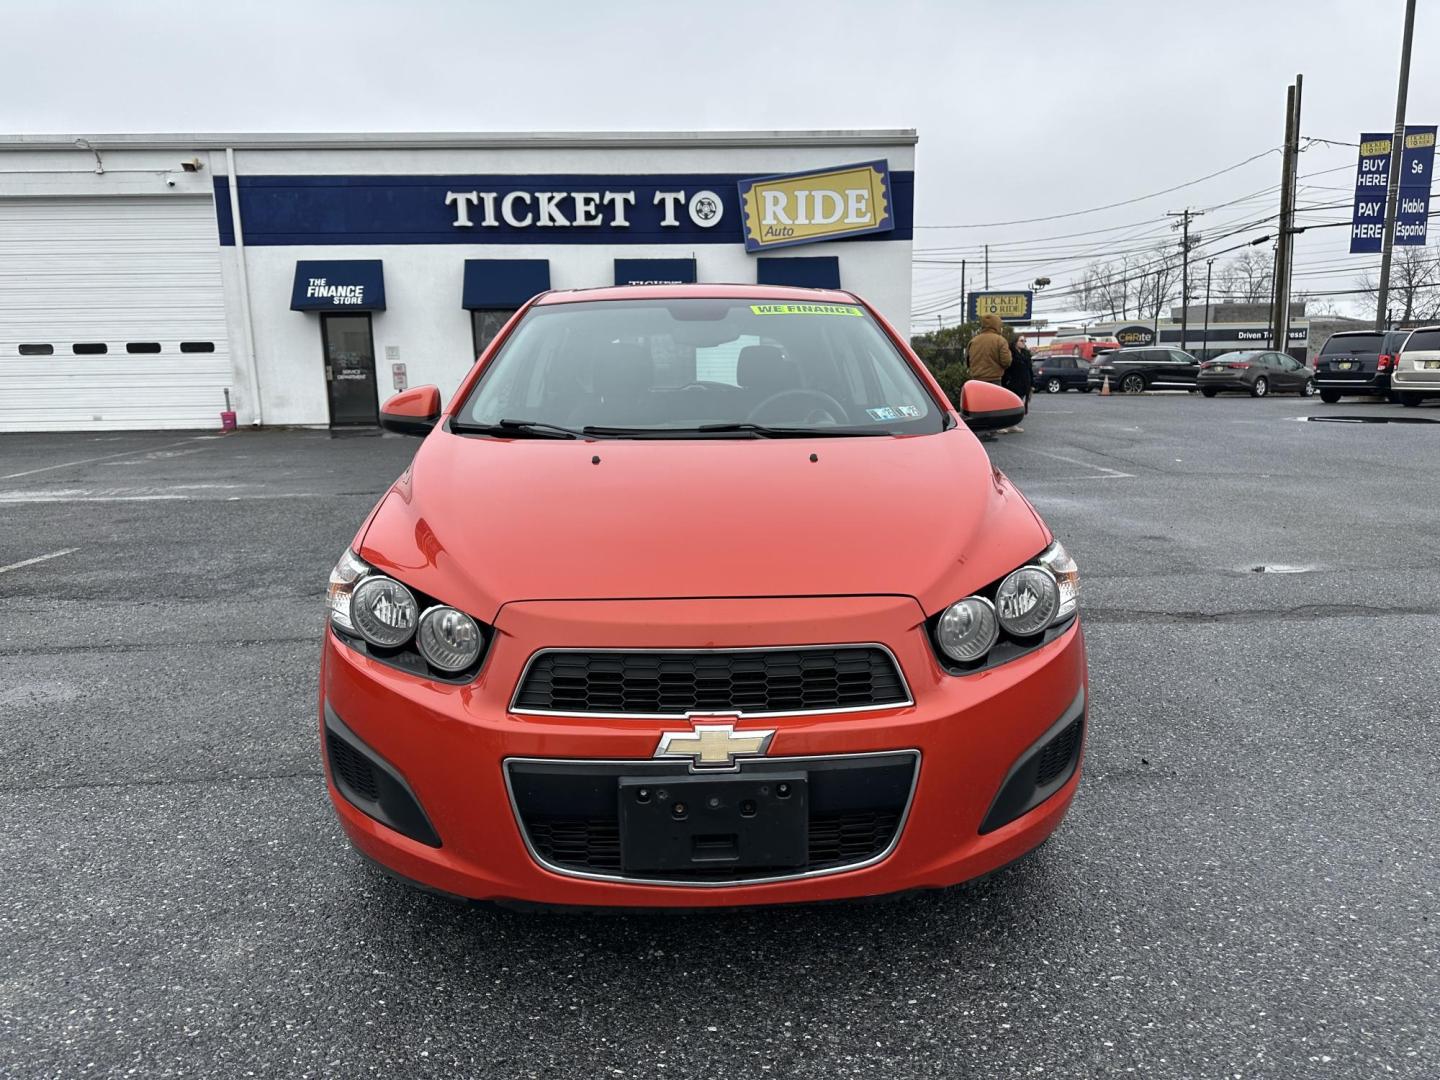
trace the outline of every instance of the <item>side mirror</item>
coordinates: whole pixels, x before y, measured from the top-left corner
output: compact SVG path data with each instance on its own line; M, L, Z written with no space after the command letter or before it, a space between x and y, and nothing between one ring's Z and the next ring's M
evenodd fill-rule
M1020 423L1025 415L1024 403L1018 396L1001 386L974 379L964 382L960 397L960 412L965 424L973 431L993 430L1010 427Z
M401 434L423 436L429 433L439 418L441 410L440 390L434 384L412 388L401 392L388 399L383 405L380 412L380 424L383 429Z

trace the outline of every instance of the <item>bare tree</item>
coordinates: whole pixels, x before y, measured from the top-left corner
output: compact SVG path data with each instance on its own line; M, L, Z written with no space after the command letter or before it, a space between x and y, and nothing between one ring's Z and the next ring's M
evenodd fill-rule
M1089 264L1072 284L1072 290L1080 306L1093 313L1115 319L1150 318L1163 311L1178 288L1181 274L1181 254L1178 244L1162 243L1147 251L1131 253L1113 259Z
M1392 261L1389 294L1389 303L1396 320L1401 323L1440 320L1440 249L1432 249L1422 246L1396 247ZM1356 287L1363 290L1373 306L1378 297L1378 274L1368 272L1355 280Z
M1253 303L1268 302L1271 298L1273 282L1273 259L1271 255L1251 247L1216 270L1212 280L1212 298L1235 302Z

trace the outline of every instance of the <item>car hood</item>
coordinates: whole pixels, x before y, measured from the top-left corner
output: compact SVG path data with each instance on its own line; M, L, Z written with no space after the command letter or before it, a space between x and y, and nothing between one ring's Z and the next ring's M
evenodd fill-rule
M521 600L909 594L929 613L993 581L1043 549L1050 537L1027 502L989 461L984 449L967 429L926 436L795 439L621 440L502 440L434 431L376 510L356 549L364 559L423 592L491 622L503 604Z

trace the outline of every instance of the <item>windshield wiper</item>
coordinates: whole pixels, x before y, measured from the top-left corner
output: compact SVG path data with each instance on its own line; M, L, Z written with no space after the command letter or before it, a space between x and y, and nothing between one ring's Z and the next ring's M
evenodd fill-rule
M581 438L590 433L588 429L584 432L538 420L506 419L490 424L482 424L459 422L452 422L451 429L460 434L472 433L506 437L525 437L571 439Z
M778 427L746 422L702 424L692 430L704 433L749 432L761 437L776 438L877 436L894 434L887 429L834 426L826 427Z

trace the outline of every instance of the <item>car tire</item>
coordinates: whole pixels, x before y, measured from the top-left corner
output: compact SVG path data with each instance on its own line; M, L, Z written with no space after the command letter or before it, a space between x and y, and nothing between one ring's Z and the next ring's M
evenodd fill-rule
M1053 377L1046 380L1044 388L1047 393L1054 394L1058 394L1062 392L1064 388L1059 379Z
M1218 394L1218 389L1212 388L1202 388L1200 392L1207 398L1213 398Z
M1416 407L1420 405L1422 400L1422 396L1416 393L1400 392L1398 396L1401 404L1407 407Z
M1137 373L1130 373L1123 377L1120 383L1120 390L1125 393L1135 394L1142 393L1146 388L1146 383L1144 377Z
M1326 389L1320 389L1319 394L1322 401L1328 404L1333 404L1339 402L1342 396L1339 391Z
M1078 388L1080 392L1088 394L1092 391L1092 387L1087 384Z
M1252 385L1250 392L1252 397L1259 398L1267 395L1269 389L1267 377L1262 376L1258 376Z
M1301 396L1308 397L1314 396L1317 392L1317 388L1313 378L1306 380L1302 387L1300 392Z

